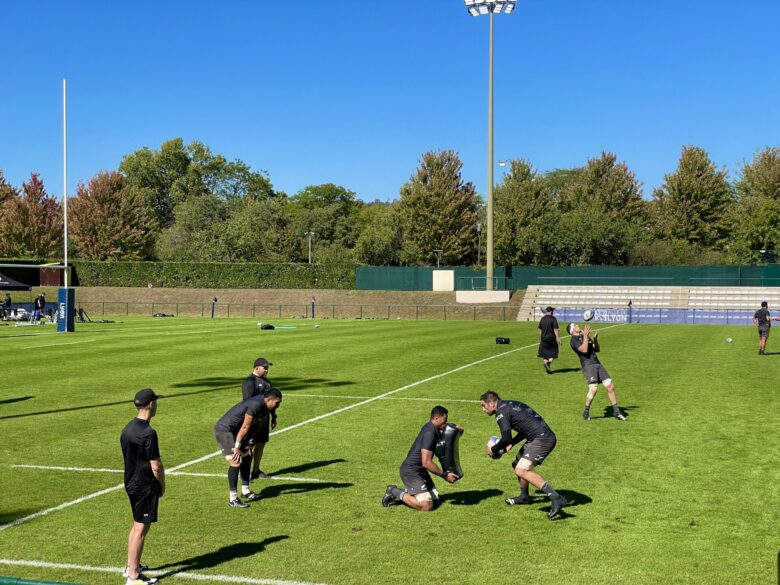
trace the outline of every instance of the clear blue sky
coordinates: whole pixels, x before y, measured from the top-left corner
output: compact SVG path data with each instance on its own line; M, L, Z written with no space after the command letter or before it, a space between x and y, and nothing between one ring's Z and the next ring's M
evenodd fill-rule
M212 150L269 172L274 187L291 195L306 185L334 182L355 191L363 200L394 200L427 149L454 149L464 162L463 175L484 195L486 182L488 19L469 17L461 0L134 0L130 2L3 0L0 46L0 168L14 185L39 171L50 193L62 194L61 79L69 79L69 191L101 170L116 169L123 155L177 137L205 142ZM776 0L733 1L711 0L520 0L514 14L496 16L495 117L495 159L528 158L540 171L580 165L603 149L613 151L636 172L648 196L676 166L682 144L699 144L734 175L742 162L763 146L780 144L780 2Z

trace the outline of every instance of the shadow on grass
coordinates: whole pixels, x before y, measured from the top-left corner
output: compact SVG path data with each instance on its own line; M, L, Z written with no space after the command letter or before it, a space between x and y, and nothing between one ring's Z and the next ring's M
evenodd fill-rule
M346 462L347 460L342 458L329 460L317 461L284 468L275 471L269 474L271 475L278 476L287 474L302 473L314 469L327 466L336 463Z
M212 552L156 567L153 570L162 570L176 567L159 575L160 579L178 574L182 572L209 569L239 558L250 557L263 552L268 545L287 539L289 535L278 535L259 542L247 542L231 544Z
M0 400L0 404L9 404L13 403L20 402L34 398L33 396L22 396L24 397L20 397Z
M554 374L568 373L575 372L581 372L581 368L563 368L559 369L552 369L551 373Z
M565 497L568 503L554 520L560 520L577 517L567 511L572 508L592 503L592 498L584 494L571 490L558 490L558 492ZM548 504L540 509L542 511L546 513L550 510L549 500L542 494L542 499L547 500ZM542 493L537 491L536 496L540 495ZM535 496L532 503L536 503L536 498Z
M0 512L0 525L7 524L12 522L20 518L22 518L34 513L40 510L32 509L17 509L19 510L6 511Z
M503 491L496 489L487 489L483 490L472 490L443 494L440 495L440 503L450 502L452 505L463 506L476 505L490 498L502 495Z
M356 382L340 380L330 380L323 378L301 378L289 376L271 376L269 379L274 387L278 387L282 392L309 389L313 387L336 387L354 385ZM202 387L216 389L220 389L235 388L240 390L245 377L239 378L214 376L216 377L211 377L199 378L170 385L174 388L183 388Z
M615 418L613 411L612 406L605 406L602 417L591 417L594 418ZM637 406L620 406L621 412L628 418L632 415L628 412L640 408Z
M284 495L289 495L298 494L327 489L336 488L344 488L351 487L353 483L321 482L296 482L287 484L277 484L264 488L260 493L263 499L268 499Z

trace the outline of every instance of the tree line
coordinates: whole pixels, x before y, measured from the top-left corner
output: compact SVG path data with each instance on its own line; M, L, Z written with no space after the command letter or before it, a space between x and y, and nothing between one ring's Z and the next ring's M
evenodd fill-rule
M274 188L267 172L253 170L241 160L230 161L201 143L173 139L157 149L143 148L125 156L116 170L99 172L68 198L69 248L75 257L92 260L133 260L255 262L307 262L308 254L307 232L313 232L313 261L320 263L353 262L374 265L476 265L485 257L485 204L472 183L463 180L461 159L452 150L427 151L393 202L363 202L354 191L335 184L310 185L291 196ZM678 164L646 201L636 175L613 153L603 152L579 167L540 172L527 160L512 160L494 192L494 261L498 265L641 265L749 263L766 261L780 250L780 147L765 147L741 166L734 181L698 146L683 146ZM19 188L8 183L0 169L0 258L63 257L63 207L34 172Z

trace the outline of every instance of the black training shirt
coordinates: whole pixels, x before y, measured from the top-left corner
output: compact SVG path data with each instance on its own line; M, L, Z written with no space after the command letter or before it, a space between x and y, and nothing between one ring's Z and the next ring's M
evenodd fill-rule
M256 396L241 402L230 409L219 420L215 426L215 430L237 434L244 422L245 415L253 416L254 420L252 427L254 428L264 420L268 413L267 407L262 396ZM252 429L251 427L246 437L252 437Z
M159 490L159 485L152 472L150 460L160 460L160 456L156 431L150 426L149 422L136 417L126 425L121 434L120 441L125 464L124 479L125 489L129 494L144 495L155 493Z
M265 394L265 392L271 388L271 383L264 377L257 376L254 374L250 374L244 381L242 385L242 394L244 401L255 396L261 396Z
M518 401L504 400L498 400L495 416L501 433L500 441L493 448L494 454L511 444L516 444L523 440L531 440L545 433L553 433L549 427L539 414L526 404ZM512 439L512 431L517 433L516 437Z
M436 444L440 437L440 433L432 423L428 422L422 428L410 449L404 461L401 466L402 469L413 472L419 472L425 469L422 464L421 450L424 449L435 453Z
M588 337L588 343L586 352L580 352L579 348L583 341L583 336L581 333L580 335L571 337L570 345L580 359L581 367L589 365L599 364L600 362L598 358L594 343L592 339Z
M761 308L754 314L754 318L758 320L758 327L771 327L771 320L768 320L768 317L770 317L770 313L768 309Z
M548 315L544 315L541 319L537 328L541 330L541 339L556 339L555 332L554 330L559 329L559 325L557 320L554 316Z

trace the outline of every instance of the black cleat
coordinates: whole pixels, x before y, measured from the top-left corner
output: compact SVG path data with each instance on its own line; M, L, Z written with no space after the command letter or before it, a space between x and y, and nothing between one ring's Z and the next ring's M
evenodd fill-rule
M560 517L560 513L562 508L568 504L568 503L565 497L557 493L550 497L551 506L550 510L547 515L549 519L553 520Z
M238 498L234 498L236 499L230 500L228 505L231 507L236 508L246 508L250 507L249 504L243 502Z
M530 497L521 495L514 498L508 498L504 500L507 505L528 505L532 503Z
M261 495L252 491L249 492L245 494L244 495L243 493L241 497L248 502L250 502L257 501L261 499Z
M391 493L392 489L398 487L394 485L388 485L385 493L382 499L382 507L388 507L393 504L396 499Z
M582 416L584 421L589 421L590 419L589 409L585 409Z
M250 475L250 479L254 480L255 479L261 479L259 478L265 479L270 477L270 476L261 470L256 470L258 471L252 471Z
M627 419L627 418L622 412L618 411L614 412L614 417L619 420L622 421L628 420Z
M549 363L545 362L543 364L546 374L552 374L552 372Z

